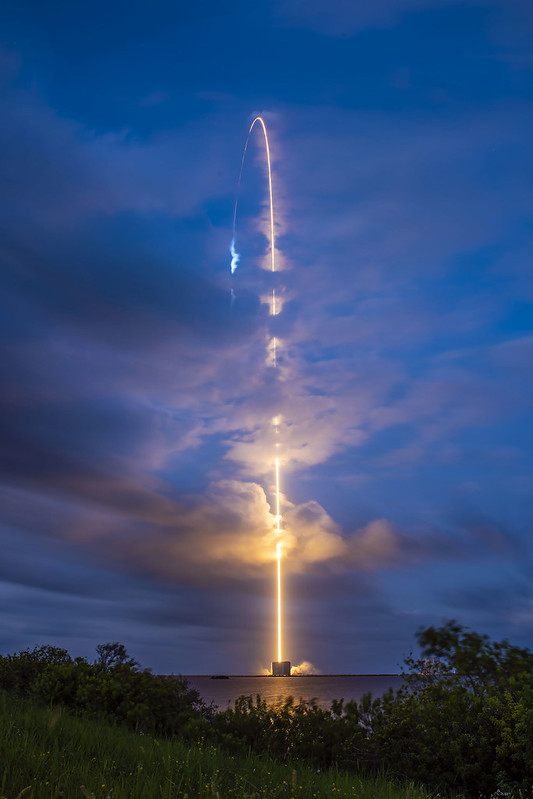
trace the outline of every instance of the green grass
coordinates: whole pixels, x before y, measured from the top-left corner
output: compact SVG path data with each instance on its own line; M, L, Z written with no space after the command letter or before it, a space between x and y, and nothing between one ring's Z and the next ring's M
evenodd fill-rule
M282 765L262 757L235 758L200 741L194 748L177 740L159 740L96 721L74 718L56 709L50 710L0 694L0 798L12 799L107 799L205 798L216 799L293 799L333 799L430 799L431 794L412 785L397 786L383 779L369 780L334 770L323 772L299 765Z

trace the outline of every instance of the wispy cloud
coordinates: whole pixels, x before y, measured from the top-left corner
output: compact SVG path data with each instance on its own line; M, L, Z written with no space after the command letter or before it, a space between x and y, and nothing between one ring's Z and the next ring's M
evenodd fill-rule
M326 4L321 0L284 0L277 3L277 10L280 18L295 25L309 28L323 34L333 36L347 36L368 28L386 28L396 24L411 13L430 10L452 5L465 4L460 0L377 0L371 4L355 3L350 0L335 0ZM466 0L471 5L479 5L479 0Z
M271 119L279 128L274 163L278 196L281 315L271 318L267 302L270 275L259 267L268 251L261 200L243 202L239 233L245 255L231 284L227 256L243 120L220 102L215 113L143 138L128 130L105 133L59 114L37 93L16 86L17 58L4 52L11 74L1 97L2 194L2 314L0 425L4 452L0 472L4 531L20 548L0 575L10 587L51 593L55 581L40 578L19 553L33 535L45 547L65 546L73 559L88 552L104 573L148 582L163 592L204 591L205 604L182 623L203 628L214 595L228 600L217 622L222 630L243 599L269 595L273 561L273 453L280 442L285 562L297 595L311 601L307 576L321 599L340 609L339 625L348 624L356 574L357 596L374 613L391 614L394 603L382 581L409 580L421 565L439 563L448 576L456 564L520 557L496 520L484 535L455 519L439 528L432 515L456 503L461 486L497 520L525 490L529 456L519 422L528 414L531 332L515 321L517 300L530 298L527 221L531 216L531 110L527 102L496 102L487 108L409 115L294 105ZM411 2L351 8L286 5L286 16L338 36L341 9L347 32L391 22L428 4ZM77 592L93 600L85 571L63 566L57 571L57 593ZM164 610L166 595L144 613L150 623L172 624L181 614ZM267 355L273 334L278 339L279 369L273 369ZM260 195L264 177L251 159L250 182ZM397 611L407 629L417 608ZM494 504L490 485L497 479L502 501ZM515 525L524 530L525 505Z

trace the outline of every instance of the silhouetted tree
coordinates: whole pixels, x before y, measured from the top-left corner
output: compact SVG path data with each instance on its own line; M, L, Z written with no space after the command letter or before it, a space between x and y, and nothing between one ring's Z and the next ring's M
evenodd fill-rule
M139 663L133 658L129 656L124 645L117 642L102 644L95 647L98 655L97 664L105 671L109 671L121 667L125 667L133 671L139 671Z

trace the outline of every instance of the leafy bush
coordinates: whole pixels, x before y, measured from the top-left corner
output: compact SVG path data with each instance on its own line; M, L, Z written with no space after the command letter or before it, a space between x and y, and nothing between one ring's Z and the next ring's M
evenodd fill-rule
M422 653L422 659L406 661L410 668L405 687L400 690L378 735L378 741L384 748L387 767L443 789L462 790L476 796L491 796L498 791L533 796L533 652L513 646L506 641L493 643L485 636L466 630L453 620L439 628L431 627L417 634Z
M0 656L0 688L24 694L29 693L37 677L49 666L58 666L73 662L67 650L47 645L46 646L36 647L32 650L24 650L17 654L9 655L4 657Z
M259 696L254 699L250 696L240 698L235 702L235 706L215 715L212 724L218 741L239 754L251 750L267 753L272 757L285 762L301 760L326 769L342 760L342 751L351 745L353 737L364 737L360 728L353 724L350 731L349 719L334 715L332 711L323 709L312 703L295 703L292 697L271 706Z
M103 719L149 733L167 735L197 736L199 731L204 731L212 711L206 707L197 691L190 688L186 679L153 675L148 671L140 671L137 662L130 658L122 644L112 643L97 647L98 659L93 665L82 658L73 660L65 650L47 646L0 658L0 688L26 696L31 696L49 705L60 705L82 715Z

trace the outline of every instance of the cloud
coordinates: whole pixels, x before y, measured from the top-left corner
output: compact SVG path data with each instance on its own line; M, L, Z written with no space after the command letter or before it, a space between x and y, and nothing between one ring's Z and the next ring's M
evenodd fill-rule
M291 676L314 675L323 673L309 661L304 661L299 664L291 666Z
M10 202L3 204L11 222L20 226L30 223L40 232L63 231L84 224L92 217L128 211L143 214L163 213L178 216L196 213L206 197L225 196L233 174L225 165L232 162L223 151L227 143L226 137L214 135L221 118L195 123L188 129L184 126L142 141L127 129L114 132L99 132L71 119L59 116L35 91L17 87L9 81L0 93L0 111L2 115L0 130L0 145L4 154L0 171L3 184L9 187ZM16 55L2 49L2 59L9 64L12 76L17 67ZM158 93L144 99L159 102L164 98Z
M426 11L451 5L464 4L461 0L376 0L372 3L356 3L351 0L334 0L326 3L322 0L283 0L277 3L277 12L281 19L291 24L308 28L319 33L332 36L348 36L365 29L390 27L401 21L406 15L420 11ZM479 5L478 0L470 0L470 5Z
M256 483L228 480L211 484L201 496L189 498L187 505L175 506L162 502L159 515L153 515L148 525L133 516L121 530L112 527L108 536L102 531L91 540L90 532L84 533L84 541L138 571L171 582L186 582L199 585L254 579L269 580L276 557L276 537L273 512L262 487ZM334 571L369 570L393 563L402 566L402 542L395 530L384 520L378 520L347 536L317 502L309 502L299 506L290 505L283 515L282 551L286 570L293 573L303 572L327 562ZM75 526L67 535L77 537ZM125 535L128 543L125 551Z
M299 301L320 328L321 319L313 314L320 297L328 296L328 303L348 304L345 283L331 280L330 262L335 264L334 273L345 275L358 300L365 300L367 313L373 303L390 306L396 314L405 308L402 285L415 274L423 274L426 279L447 276L455 267L447 259L510 236L510 242L520 244L512 230L514 218L530 212L531 204L526 177L532 170L531 154L527 148L529 105L504 101L493 106L467 111L451 111L432 117L415 114L397 119L384 112L360 112L328 107L295 109L291 115L292 139L297 143L286 156L283 181L291 187L293 213L286 221L304 263L307 279ZM395 327L382 318L384 334L394 335ZM506 163L501 174L496 165ZM487 182L494 188L487 194ZM296 281L294 269L289 277Z
M495 345L492 349L491 356L498 365L506 369L521 375L522 379L528 379L528 369L533 357L533 335L526 335L507 340Z
M163 90L155 90L142 98L139 102L139 107L148 107L162 104L168 100L169 96L167 92Z
M3 518L22 532L32 531L57 542L63 541L88 548L98 562L132 573L162 580L167 583L212 586L252 580L269 580L276 557L276 537L273 512L262 486L252 482L229 480L212 483L202 495L174 499L164 495L164 485L149 486L110 477L99 479L74 474L50 479L48 487L39 480L40 491L3 487ZM297 506L284 501L282 551L286 570L295 573L304 573L324 564L337 573L352 570L369 571L388 565L402 568L405 556L402 536L385 520L377 520L347 536L321 506L313 501Z
M354 562L364 564L369 568L378 568L386 564L392 565L402 560L401 553L401 546L399 538L390 524L385 520L381 519L370 523L359 535L354 536L349 545L350 556Z
M230 317L227 286L190 262L190 244L173 260L157 251L153 215L193 214L222 191L215 165L225 157L205 144L226 123L219 112L214 128L198 137L194 126L143 142L97 134L56 115L34 94L12 89L4 99L7 123L4 129L9 168L21 172L20 193L10 198L10 214L18 208L33 216L32 203L43 201L23 189L30 172L47 195L47 214L57 201L58 217L47 222L62 229L61 248L39 234L31 245L24 241L15 212L3 245L10 283L5 283L6 298L21 311L6 321L12 330L22 325L24 333L4 345L7 393L16 398L5 406L5 417L26 443L58 428L59 419L65 415L65 448L87 459L90 448L96 460L128 440L139 443L127 455L128 465L142 461L147 469L167 469L185 452L215 443L219 456L209 464L210 475L271 480L275 435L271 418L279 414L283 472L307 472L345 451L368 446L379 431L423 423L412 442L372 458L374 468L421 462L429 445L473 424L487 424L506 413L511 397L479 370L444 368L434 360L416 361L419 341L430 338L445 351L449 329L459 338L486 325L492 313L490 299L443 316L434 312L431 291L416 301L410 287L427 265L438 281L445 260L465 247L487 246L513 212L508 200L493 193L480 209L476 182L483 160L500 139L524 149L526 138L516 134L523 110L466 116L452 122L416 120L397 126L391 143L389 118L323 109L293 111L291 121L298 146L276 163L298 215L285 202L284 225L305 256L281 276L285 285L285 312L273 321L252 293L259 278L239 277L238 296ZM177 162L199 194L187 206L171 202L169 173ZM275 332L280 342L280 375L264 366L269 339ZM32 414L41 426L27 425L23 408L14 407L22 393L33 396ZM86 190L105 204L79 205L79 218L69 217ZM523 186L511 153L507 173L511 189ZM527 208L526 192L513 193L514 211ZM33 162L25 163L19 140L30 140ZM143 180L149 172L158 188L150 194ZM140 243L127 244L133 230L141 230ZM195 163L208 147L209 162ZM440 181L436 195L428 177ZM115 200L107 205L110 183ZM316 121L327 115L328 129ZM92 426L89 446L82 440ZM282 236L280 249L291 249Z
M257 637L258 618L269 624L274 563L273 452L280 452L285 567L302 621L314 599L338 610L342 635L353 623L355 603L374 619L392 613L397 597L381 603L382 580L399 575L411 580L429 564L440 564L448 578L457 565L518 556L495 522L477 533L458 520L438 529L430 508L441 508L458 482L484 485L490 457L476 455L476 437L484 430L500 453L513 444L499 428L526 411L519 383L531 349L528 337L501 333L502 307L510 312L528 262L523 237L514 237L515 220L528 218L531 209L529 107L509 104L436 118L297 106L284 112L284 133L276 147L276 186L284 186L278 245L287 267L277 277L284 311L273 320L264 301L270 276L259 267L267 248L260 209L243 207L241 237L246 257L233 285L238 298L231 307L227 252L235 161L242 130L222 105L214 115L142 140L127 132L105 134L58 115L38 95L11 87L3 94L2 178L15 189L3 198L1 358L2 516L15 550L0 578L48 594L53 590L53 558L43 560L51 575L32 570L19 553L33 534L45 550L65 547L131 587L146 582L164 595L134 608L148 628L180 624L205 643L230 630L240 606L247 604L246 630ZM57 569L58 592L94 598L87 571L66 566ZM522 442L517 441L505 480L524 472ZM272 335L279 341L279 370L266 365ZM478 258L504 279L492 289ZM400 624L417 626L419 608L407 608ZM375 622L357 619L361 635ZM197 606L187 614L182 608L193 598ZM486 163L495 169L487 184Z

